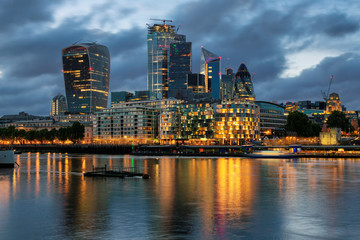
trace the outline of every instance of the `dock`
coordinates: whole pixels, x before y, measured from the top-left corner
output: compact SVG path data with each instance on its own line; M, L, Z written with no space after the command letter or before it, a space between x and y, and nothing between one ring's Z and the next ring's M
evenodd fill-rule
M84 176L89 177L115 177L119 178L134 177L141 177L144 179L148 179L150 175L142 173L135 167L113 167L109 169L106 164L104 167L93 167L93 171L84 173Z

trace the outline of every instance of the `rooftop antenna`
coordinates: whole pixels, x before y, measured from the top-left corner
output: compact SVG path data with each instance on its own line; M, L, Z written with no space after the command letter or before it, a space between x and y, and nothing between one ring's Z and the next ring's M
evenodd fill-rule
M173 20L159 19L150 18L149 20L158 21L162 21L165 26L166 22L173 22Z
M79 39L79 40L73 43L72 45L74 45L81 41L83 39Z
M254 72L252 75L251 81L252 80L253 81L255 77L256 73Z

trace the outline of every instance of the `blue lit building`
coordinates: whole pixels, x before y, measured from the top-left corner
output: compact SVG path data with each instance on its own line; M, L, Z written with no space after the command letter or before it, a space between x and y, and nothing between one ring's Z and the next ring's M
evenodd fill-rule
M221 57L209 51L202 47L201 56L200 69L200 73L204 75L205 77L205 86L206 92L211 92L213 100L219 100L220 98L220 92L221 70Z
M192 42L182 42L180 43L174 43L170 44L169 70L169 90L168 97L176 97L182 90L187 89L187 75L192 73Z

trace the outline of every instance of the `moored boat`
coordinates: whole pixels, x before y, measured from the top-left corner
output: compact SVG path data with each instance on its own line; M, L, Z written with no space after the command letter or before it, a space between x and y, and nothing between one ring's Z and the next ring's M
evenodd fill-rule
M298 156L298 155L284 151L265 150L264 150L262 151L256 151L252 153L246 154L246 157L255 158L297 158Z

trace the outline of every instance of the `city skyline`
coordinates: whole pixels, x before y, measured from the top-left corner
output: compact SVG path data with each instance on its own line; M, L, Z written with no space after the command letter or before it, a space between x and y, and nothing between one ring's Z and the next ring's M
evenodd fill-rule
M179 34L187 35L187 40L193 44L193 72L199 72L201 45L222 56L221 73L225 74L224 68L231 67L235 71L242 61L251 71L256 73L253 83L258 100L279 101L322 100L321 91L327 89L330 75L334 74L334 81L330 91L339 93L342 102L350 110L358 110L357 93L360 89L358 82L360 60L358 39L359 35L358 13L360 4L354 0L339 4L333 1L319 1L315 3L300 1L289 3L280 0L270 4L257 1L225 1L220 3L215 1L178 1L164 4L156 3L133 3L125 1L121 4L109 1L99 4L94 1L88 1L85 8L81 1L72 2L72 9L68 10L70 2L57 3L16 1L13 5L6 2L0 3L4 23L0 30L1 37L0 76L1 88L0 115L17 113L23 111L33 114L48 115L51 104L51 99L59 93L65 94L64 83L61 70L61 49L82 38L81 42L96 41L108 47L112 60L110 91L124 91L145 90L147 69L146 40L147 28L145 23L160 23L148 20L151 17L173 19L173 25L181 24ZM100 9L104 10L102 14L92 14Z

